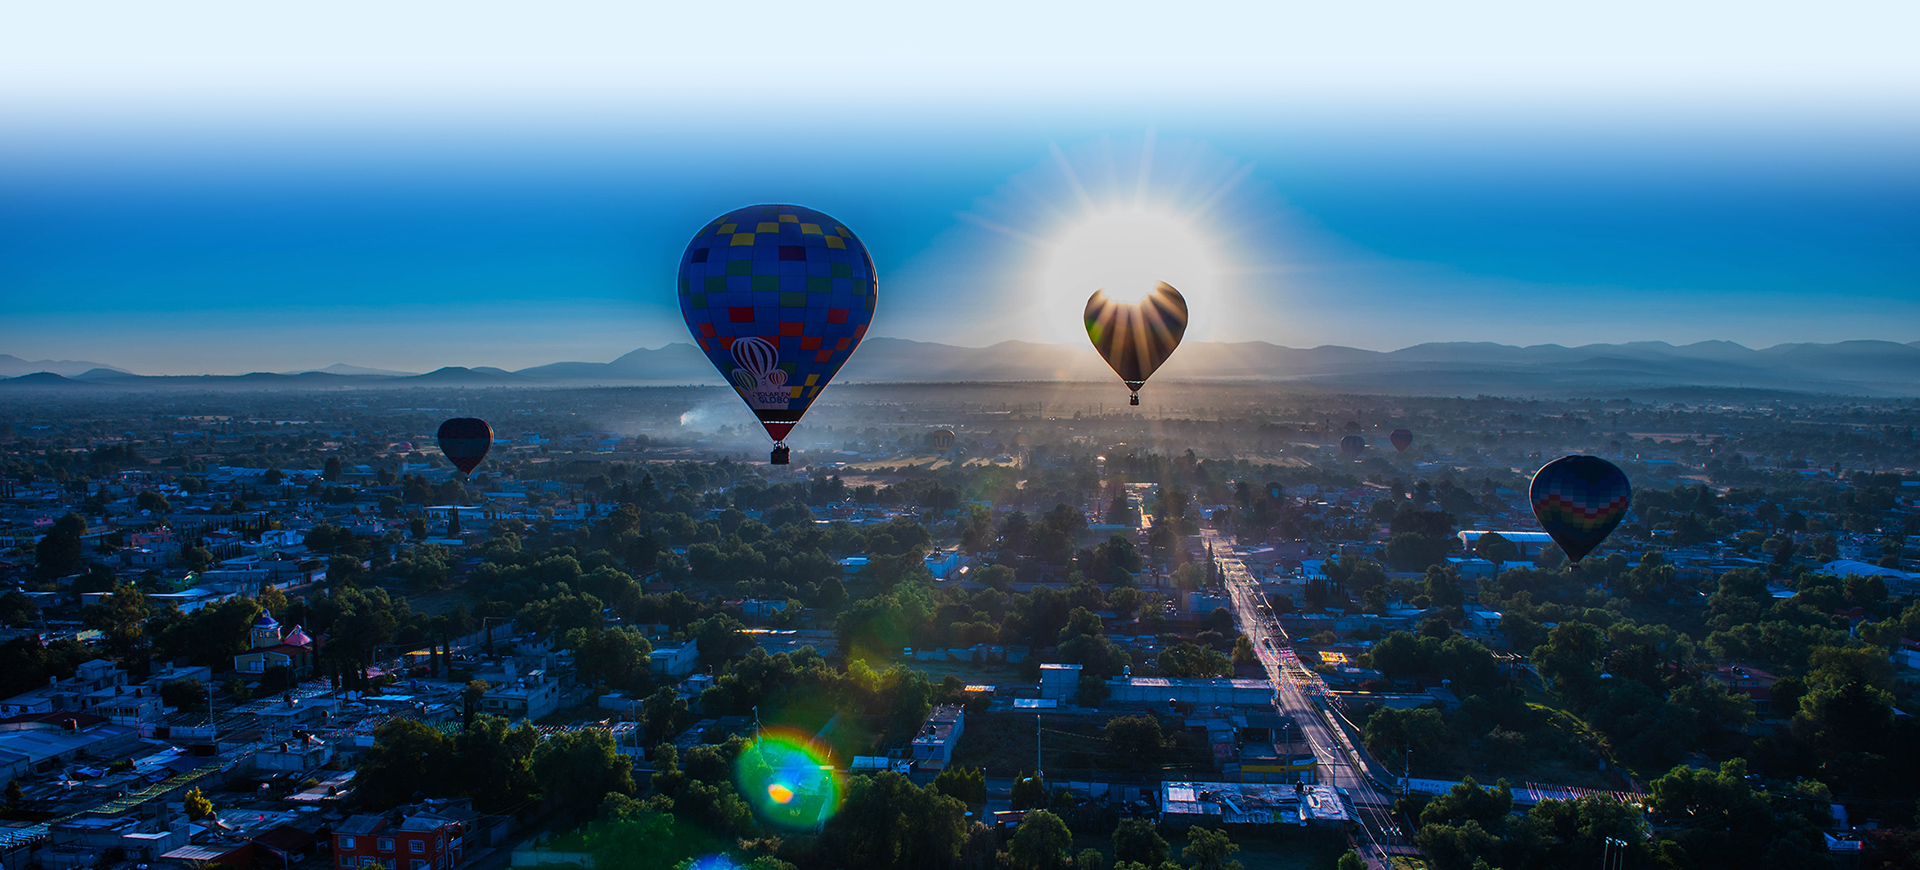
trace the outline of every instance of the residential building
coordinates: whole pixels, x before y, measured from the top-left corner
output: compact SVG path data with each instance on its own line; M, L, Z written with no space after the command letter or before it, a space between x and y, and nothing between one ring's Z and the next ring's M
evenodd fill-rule
M951 761L953 752L964 730L964 709L958 705L939 705L933 709L912 742L912 757L917 761L937 761L943 766Z
M699 653L697 641L690 640L679 644L665 644L654 647L649 656L649 667L654 676L681 677L691 673L697 666Z
M384 867L390 870L452 870L462 865L466 854L465 834L472 812L440 807L408 812L403 810L391 816L366 814L352 816L335 828L333 835L334 865L339 868Z
M269 614L263 613L251 628L251 649L233 657L234 670L243 673L260 674L273 667L287 667L298 679L305 679L312 674L318 642L307 634L297 625L282 638L278 622Z

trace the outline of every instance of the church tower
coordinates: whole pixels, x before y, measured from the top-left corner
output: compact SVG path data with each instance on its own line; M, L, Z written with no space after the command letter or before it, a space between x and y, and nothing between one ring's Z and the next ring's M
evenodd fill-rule
M251 627L251 647L256 649L279 645L282 641L279 623L268 613L263 612L259 619Z

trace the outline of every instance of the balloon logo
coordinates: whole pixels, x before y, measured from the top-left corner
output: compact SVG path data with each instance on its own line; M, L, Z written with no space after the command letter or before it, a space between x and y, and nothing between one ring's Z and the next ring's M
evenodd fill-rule
M1389 440L1398 452L1405 452L1413 440L1413 434L1409 429L1401 428L1393 431L1389 436Z
M788 453L783 441L860 343L877 306L877 275L866 247L849 229L824 213L793 205L755 205L729 212L704 226L688 245L680 263L678 290L683 316L698 345L746 403L776 443L772 461L784 465Z
M1356 434L1345 436L1339 443L1340 451L1350 458L1358 458L1366 448L1366 441L1362 436Z
M935 450L943 452L952 449L956 435L951 429L941 429L934 432L932 436L932 445Z
M1182 295L1169 284L1160 281L1145 298L1135 304L1110 301L1104 289L1095 291L1087 302L1083 316L1089 340L1131 391L1130 405L1139 405L1138 393L1146 381L1170 356L1180 343L1188 322L1188 307Z
M1631 488L1627 477L1612 463L1594 456L1570 455L1545 464L1533 477L1530 492L1533 510L1541 526L1573 561L1577 561L1593 551L1619 524L1630 506Z
M465 476L482 462L490 449L492 434L489 424L478 418L453 418L443 422L437 432L438 442L443 455Z

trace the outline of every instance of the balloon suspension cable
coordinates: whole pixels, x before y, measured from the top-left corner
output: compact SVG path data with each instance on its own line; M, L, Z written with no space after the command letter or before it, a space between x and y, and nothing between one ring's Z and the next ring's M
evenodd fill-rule
M770 456L770 464L775 465L785 465L789 464L790 452L790 448L783 441L774 443Z

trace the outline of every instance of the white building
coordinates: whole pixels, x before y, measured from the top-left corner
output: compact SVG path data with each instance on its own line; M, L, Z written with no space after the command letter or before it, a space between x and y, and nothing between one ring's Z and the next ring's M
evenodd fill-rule
M655 676L681 677L691 673L697 667L699 651L696 640L689 640L684 643L675 645L664 645L655 647L649 655L649 669Z
M1073 699L1078 689L1082 666L1075 664L1062 664L1049 663L1041 665L1040 689L1042 698L1058 701Z
M958 705L941 705L935 707L912 742L912 757L917 761L930 760L939 762L943 765L951 762L953 752L962 734L964 726L964 709Z

